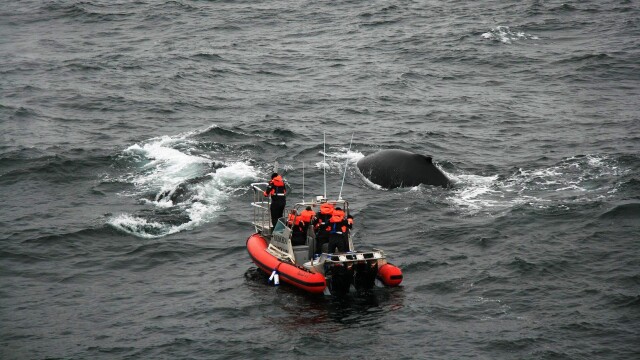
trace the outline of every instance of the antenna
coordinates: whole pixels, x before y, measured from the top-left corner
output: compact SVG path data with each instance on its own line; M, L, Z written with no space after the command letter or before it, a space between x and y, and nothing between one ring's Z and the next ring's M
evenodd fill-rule
M323 164L324 188L324 196L325 200L327 198L326 185L326 139L326 130L323 134Z
M347 169L348 161L348 155L345 161L345 168L344 170L342 182L339 195L338 198L338 200L342 200L341 195L345 179ZM351 141L350 144L349 149L347 153L347 156L351 148L353 140L354 133L352 133Z
M305 189L305 163L303 160L303 173L302 190L302 202L304 205Z

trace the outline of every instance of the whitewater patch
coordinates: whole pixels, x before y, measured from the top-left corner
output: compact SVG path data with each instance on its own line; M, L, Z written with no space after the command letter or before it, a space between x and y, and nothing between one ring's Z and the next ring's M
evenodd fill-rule
M338 148L338 149L331 151L324 152L320 150L319 154L323 156L324 160L316 163L315 167L321 170L325 169L328 171L336 170L334 171L343 172L345 164L354 164L365 156L361 152L350 150L346 148Z
M235 193L246 190L246 183L255 179L258 175L253 168L244 163L234 163L220 169L215 173L209 174L210 180L195 185L191 187L192 194L188 201L173 205L170 200L151 201L143 200L160 208L177 207L188 216L189 221L176 225L169 222L160 222L151 220L144 217L128 214L121 214L110 219L107 223L120 230L144 238L156 238L195 228L214 219L223 208L223 204Z
M513 207L515 205L532 199L526 196L508 196L510 193L501 187L498 175L492 175L486 176L470 174L453 174L445 172L445 175L451 180L454 185L452 192L452 196L448 196L448 200L453 207L465 213L474 214L481 212L496 212Z
M139 216L135 214L123 213L109 218L107 223L117 229L141 238L155 238L191 229L215 219L231 196L246 189L246 184L258 178L258 170L246 162L239 159L214 160L212 156L222 158L226 154L206 154L198 148L201 144L190 137L201 132L192 132L175 136L167 136L151 139L141 144L134 144L123 151L121 157L129 159L135 165L131 172L122 177L135 186L134 193L120 195L141 197L140 203L151 207L152 215Z
M482 34L481 37L488 40L497 41L501 42L505 44L510 44L514 41L523 40L539 40L539 37L520 31L515 31L511 29L507 26L497 26L489 31Z
M621 169L616 160L610 157L594 155L581 155L564 159L552 166L536 169L518 169L506 176L493 175L460 174L444 173L455 183L451 194L447 199L452 206L462 212L472 215L480 213L497 214L523 204L540 209L557 206L566 208L573 204L586 202L605 198L615 192L616 186L616 178L626 173L627 170Z
M141 145L137 144L131 146L124 151L147 161L142 166L143 171L135 178L134 183L140 186L155 186L159 185L165 187L174 185L202 173L202 169L213 164L213 160L200 156L196 156L185 153L172 147L178 145L183 146L187 143L180 142L176 139L165 136L148 144Z

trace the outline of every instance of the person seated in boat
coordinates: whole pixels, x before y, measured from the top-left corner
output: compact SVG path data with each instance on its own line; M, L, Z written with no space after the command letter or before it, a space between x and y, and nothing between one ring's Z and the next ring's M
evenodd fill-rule
M275 227L279 218L283 216L284 209L286 205L286 190L284 181L282 177L277 173L273 173L270 180L268 185L263 194L266 197L271 197L270 213L271 213L272 226Z
M348 250L348 237L349 231L352 227L353 221L353 217L346 217L344 212L340 207L336 207L329 221L329 238L328 253L333 253L337 250L340 252L346 252Z
M333 214L334 208L333 204L327 203L322 203L320 207L320 211L317 215L314 221L314 226L316 230L316 246L315 253L319 254L322 253L322 244L328 243L330 230L329 225L329 220Z

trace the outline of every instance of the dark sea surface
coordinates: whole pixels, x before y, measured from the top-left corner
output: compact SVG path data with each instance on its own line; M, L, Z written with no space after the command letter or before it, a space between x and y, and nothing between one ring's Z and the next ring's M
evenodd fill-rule
M636 1L62 1L4 1L0 7L0 317L0 359L424 359L640 359L640 4ZM252 232L249 183L266 180L276 159L291 187L288 204L305 199L323 193L323 135L326 131L327 195L337 197L346 164L344 192L355 217L354 242L358 249L382 248L405 275L402 286L344 298L312 297L288 286L272 287L249 259L244 243ZM454 182L453 189L422 186L388 191L367 185L354 163L367 154L392 147L429 155ZM180 192L175 204L165 195Z

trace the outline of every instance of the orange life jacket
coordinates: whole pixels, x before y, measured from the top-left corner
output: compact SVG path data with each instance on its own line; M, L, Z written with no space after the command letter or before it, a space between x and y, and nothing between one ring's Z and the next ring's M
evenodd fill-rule
M343 210L334 210L332 216L329 221L329 227L326 229L332 233L336 233L341 234L346 233L347 229L347 224L345 221L345 214Z
M320 214L326 215L333 214L334 208L334 207L332 204L328 203L323 203L320 207Z
M299 217L300 221L304 222L305 224L309 224L315 215L315 212L312 210L306 210L306 209L301 212Z
M318 215L317 214L316 223L315 221L316 226L320 228L321 231L324 230L330 219L333 213L334 207L332 204L328 203L323 203L320 207L320 211Z
M293 213L289 213L287 221L289 225L298 225L299 221L300 221L300 217L296 215L296 214L292 212Z
M279 175L278 175L272 179L269 183L269 185L266 190L266 191L262 192L265 197L272 196L285 196L286 194L286 189L285 184L281 176Z
M284 182L281 176L282 175L278 175L272 179L271 182L274 186L280 187L284 187Z
M335 223L342 222L344 219L344 215L345 215L343 210L334 210L330 219L330 223Z

